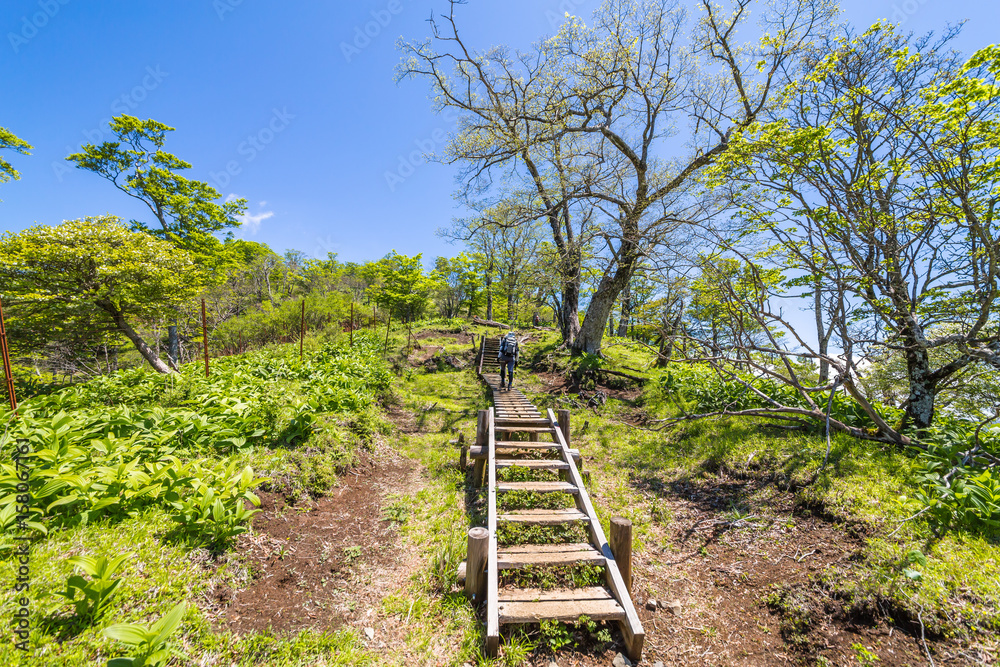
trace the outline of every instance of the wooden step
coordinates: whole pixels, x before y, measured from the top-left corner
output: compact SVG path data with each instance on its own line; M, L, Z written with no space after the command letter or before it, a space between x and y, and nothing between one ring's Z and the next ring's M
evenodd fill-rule
M502 429L508 427L545 427L547 430L551 430L552 426L547 420L540 417L535 418L527 417L504 417L495 419L495 429Z
M497 492L526 491L540 493L550 493L557 492L573 494L579 493L579 489L575 485L565 482L501 482L497 484Z
M517 442L501 447L506 450L513 449L531 450L535 451L544 450L558 450L560 446L555 443L541 443L531 442L515 443ZM472 446L469 450L469 457L475 460L488 458L487 448L483 446ZM581 457L579 450L574 449L570 449L570 454L575 460L579 461ZM497 449L501 449L500 443L497 443ZM549 445L547 448L543 445ZM553 461L559 461L558 459Z
M604 555L589 544L581 543L562 544L522 545L498 548L497 556L498 570L518 569L528 566L552 565L559 566L577 564L586 564L600 566L606 563Z
M600 587L580 588L542 591L538 589L515 589L501 593L499 597L499 619L501 624L533 623L542 620L554 620L566 622L575 622L583 614L596 621L623 620L626 616L624 610L607 589Z
M542 525L549 526L581 521L589 521L588 517L576 509L568 508L566 509L534 509L518 510L499 515L498 519L505 522L527 525Z
M518 467L541 470L568 470L568 464L561 460L557 459L544 460L540 459L497 459L495 463L497 468Z
M554 428L550 426L548 427L532 427L510 426L498 427L495 428L496 431L524 433L545 433L549 434L554 433Z

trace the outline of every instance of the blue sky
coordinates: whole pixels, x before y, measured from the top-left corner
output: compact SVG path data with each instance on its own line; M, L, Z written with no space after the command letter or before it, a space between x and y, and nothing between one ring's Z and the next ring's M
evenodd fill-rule
M95 175L70 168L63 158L85 142L107 140L107 120L119 113L155 118L176 128L165 148L194 165L187 175L214 183L223 194L247 197L251 217L239 235L268 244L279 252L293 247L317 258L336 251L343 260L375 259L394 249L406 254L424 253L425 260L459 250L434 234L459 213L452 198L455 170L437 163L421 164L421 151L440 149L451 122L433 114L425 82L394 82L397 38L421 39L429 35L428 15L447 9L445 0L391 0L323 2L240 0L193 0L167 3L82 0L4 0L0 18L0 124L35 146L31 157L5 155L22 174L22 180L0 186L0 231L106 213L149 220L148 211ZM943 28L946 23L970 19L956 45L967 53L995 41L1000 7L994 0L844 0L845 18L860 27L887 17L916 32ZM523 46L550 32L566 10L588 18L598 0L470 0L459 15L470 42L480 47L503 43Z

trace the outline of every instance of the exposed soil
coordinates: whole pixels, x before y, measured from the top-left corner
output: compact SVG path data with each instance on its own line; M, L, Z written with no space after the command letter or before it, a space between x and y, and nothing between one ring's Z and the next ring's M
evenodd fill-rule
M411 571L410 554L401 548L397 525L384 514L387 493L409 490L417 472L415 463L382 446L374 454L363 454L360 465L344 476L330 496L291 506L280 494L262 493L261 512L252 519L253 530L241 537L234 551L240 554L252 577L248 587L238 591L219 589L214 592L218 623L239 634L271 630L276 633L295 633L306 628L334 629L344 624L366 625L379 608L384 595L401 587Z
M890 667L928 665L918 628L895 626L871 615L851 613L842 603L822 593L814 579L826 568L847 567L860 551L861 541L822 518L796 513L791 494L775 490L767 500L767 512L734 514L732 510L756 482L743 480L666 484L654 479L633 476L630 483L650 499L656 498L660 523L653 523L654 534L645 538L646 548L633 554L633 596L646 636L641 665L732 665L761 666L826 664L847 667L868 664ZM562 650L556 655L539 650L529 664L548 667L553 659L560 667L593 667L609 665L621 644L608 650ZM953 644L929 641L937 665L969 664ZM858 646L877 656L879 662L863 663ZM765 602L769 595L784 601L778 608ZM788 598L773 595L777 590L792 590ZM602 491L598 488L591 495L599 503ZM808 623L795 626L795 618L808 618ZM679 603L679 615L669 608Z
M447 337L453 339L455 343L465 344L471 347L472 341L472 334L464 331L460 332L445 331L438 329L429 329L413 335L418 340L424 340L430 338L442 338Z

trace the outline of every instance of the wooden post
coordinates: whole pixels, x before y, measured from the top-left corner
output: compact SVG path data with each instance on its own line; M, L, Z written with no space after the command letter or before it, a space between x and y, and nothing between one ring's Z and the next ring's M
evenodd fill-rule
M473 527L468 532L468 543L466 565L466 573L465 590L467 595L475 605L485 600L487 579L486 574L486 567L488 558L489 530L483 527Z
M355 315L354 310L354 303L352 299L351 306L351 310L350 333L350 345L353 349L353 341L354 319Z
M557 418L560 429L563 433L567 446L571 447L570 420L570 411L566 409L561 409L557 411Z
M609 545L629 594L632 590L632 525L631 521L622 517L612 517L610 525Z
M206 378L209 377L210 372L209 365L209 352L208 347L207 326L206 307L205 300L201 299L201 309L203 328L203 346L204 350L205 372Z
M387 322L387 328L385 341L383 357L387 356L387 348L388 344L389 334L391 323L391 311L389 311Z
M410 352L411 327L411 323L408 319L407 326L407 345L406 358L408 359Z
M306 305L305 298L303 298L301 306L301 314L300 337L300 362L303 357L304 342L305 328L305 309Z
M0 354L2 358L6 388L12 412L16 414L17 408L17 404L16 395L10 360L9 349L2 306L2 299L0 299Z
M460 449L460 455L459 468L464 474L467 464L467 447L465 443L464 433L459 433L458 442Z
M479 410L477 418L476 440L475 441L476 446L481 448L488 446L488 437L487 410ZM482 484L482 479L486 464L486 457L480 457L475 463L473 473L473 484L475 488L479 488Z

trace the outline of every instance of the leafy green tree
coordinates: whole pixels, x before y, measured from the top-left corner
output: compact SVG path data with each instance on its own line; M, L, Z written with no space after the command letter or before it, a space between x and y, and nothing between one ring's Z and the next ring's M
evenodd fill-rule
M421 253L411 257L398 254L394 249L389 255L371 266L369 272L371 276L370 287L371 298L380 308L388 309L394 318L413 320L423 315L429 303L429 296L435 285L435 281L425 274L421 262Z
M26 142L15 135L6 128L0 127L0 150L12 150L23 155L30 155L29 150L33 147ZM0 183L16 180L20 178L19 172L8 162L2 157L0 157Z
M475 307L482 299L483 291L481 287L479 262L472 254L464 252L453 258L438 257L435 262L435 268L430 277L439 285L434 293L439 313L446 318L457 317L463 309L467 308L470 315Z
M238 217L246 211L246 199L237 199L218 204L221 194L207 183L186 178L177 172L191 168L191 164L163 150L166 134L175 129L152 119L143 120L127 115L113 117L110 127L117 140L96 145L85 144L82 151L66 157L78 167L100 175L126 194L144 203L155 217L158 229L140 221L131 221L134 229L151 233L189 250L212 248L218 244L211 233L240 226Z
M906 414L898 425L886 424L871 406L865 407L883 437L896 442L908 442L901 432L909 426L921 431L933 423L937 391L967 366L986 365L1000 369L1000 235L997 230L1000 159L1000 47L985 47L963 65L945 46L952 32L936 43L916 41L882 22L860 35L845 35L817 53L812 72L788 90L789 110L770 122L751 125L733 136L728 151L714 170L717 184L729 189L736 185L744 236L740 243L767 262L821 279L826 299L835 305L832 321L843 354L822 354L801 343L805 357L828 362L857 403L867 405L858 385L859 361L897 349L905 356L908 391L900 406Z
M69 221L55 227L36 226L16 234L7 232L0 239L0 281L12 306L12 328L23 318L30 318L37 324L48 322L54 329L62 323L99 314L104 323L129 339L146 361L158 372L169 374L170 370L134 328L136 323L192 297L201 286L192 255L146 233L131 231L115 216L101 216Z

